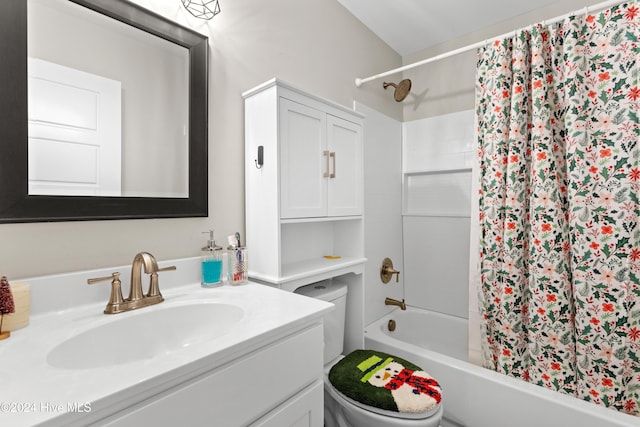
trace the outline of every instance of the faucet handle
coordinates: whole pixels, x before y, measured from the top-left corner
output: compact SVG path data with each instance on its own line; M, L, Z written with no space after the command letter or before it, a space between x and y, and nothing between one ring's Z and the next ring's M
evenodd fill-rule
M393 267L393 263L390 258L385 258L381 264L380 273L381 281L385 284L389 282L394 274L396 275L396 284L399 280L400 271L395 270Z
M146 296L149 297L158 297L162 300L162 296L159 289L158 278L158 272L176 270L176 266L167 266L169 267L158 268L155 272L151 273L150 283L148 292Z
M93 278L88 279L87 282L90 285L101 282L105 281L112 280L112 285L110 298L105 308L104 313L107 314L111 314L116 313L122 311L121 306L124 302L122 294L120 276L120 272L115 272L111 274L113 275L103 277Z
M111 280L111 279L115 280L119 280L120 273L119 272L115 272L111 274L112 275L101 277L95 278L91 278L87 279L87 283L90 284L94 284L99 282Z

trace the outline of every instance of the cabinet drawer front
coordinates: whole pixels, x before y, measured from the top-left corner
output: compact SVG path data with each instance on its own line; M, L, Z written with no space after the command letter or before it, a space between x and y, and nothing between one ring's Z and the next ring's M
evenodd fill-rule
M321 324L278 341L222 367L207 375L163 393L158 398L107 424L109 426L175 425L222 426L230 427L247 425L279 405L303 388L322 377L323 361L323 332Z

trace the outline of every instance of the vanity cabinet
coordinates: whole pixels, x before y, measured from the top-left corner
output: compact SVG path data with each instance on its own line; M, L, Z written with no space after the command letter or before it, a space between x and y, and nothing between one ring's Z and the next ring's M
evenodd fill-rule
M161 393L129 410L98 424L111 427L123 427L149 425L237 426L322 427L323 423L323 343L322 325L318 324L266 345L259 349L183 384Z
M245 208L246 242L250 252L249 275L252 280L290 291L302 286L327 279L340 280L348 284L348 322L345 334L345 351L362 347L364 285L363 280L364 263L363 182L363 114L296 88L278 79L273 79L244 93L245 105Z

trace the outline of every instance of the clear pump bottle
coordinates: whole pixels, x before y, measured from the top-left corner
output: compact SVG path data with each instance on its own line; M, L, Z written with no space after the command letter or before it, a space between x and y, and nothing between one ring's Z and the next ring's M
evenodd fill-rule
M222 285L222 280L223 252L222 247L215 245L214 230L210 230L202 233L209 233L209 238L207 241L207 245L201 249L202 281L201 283L203 287L213 287Z

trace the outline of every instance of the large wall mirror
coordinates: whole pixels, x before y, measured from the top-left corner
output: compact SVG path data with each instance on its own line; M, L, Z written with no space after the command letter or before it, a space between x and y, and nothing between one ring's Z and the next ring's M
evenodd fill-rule
M0 222L21 222L207 216L207 37L124 0L3 0L0 4L0 54L4 60L0 72Z

